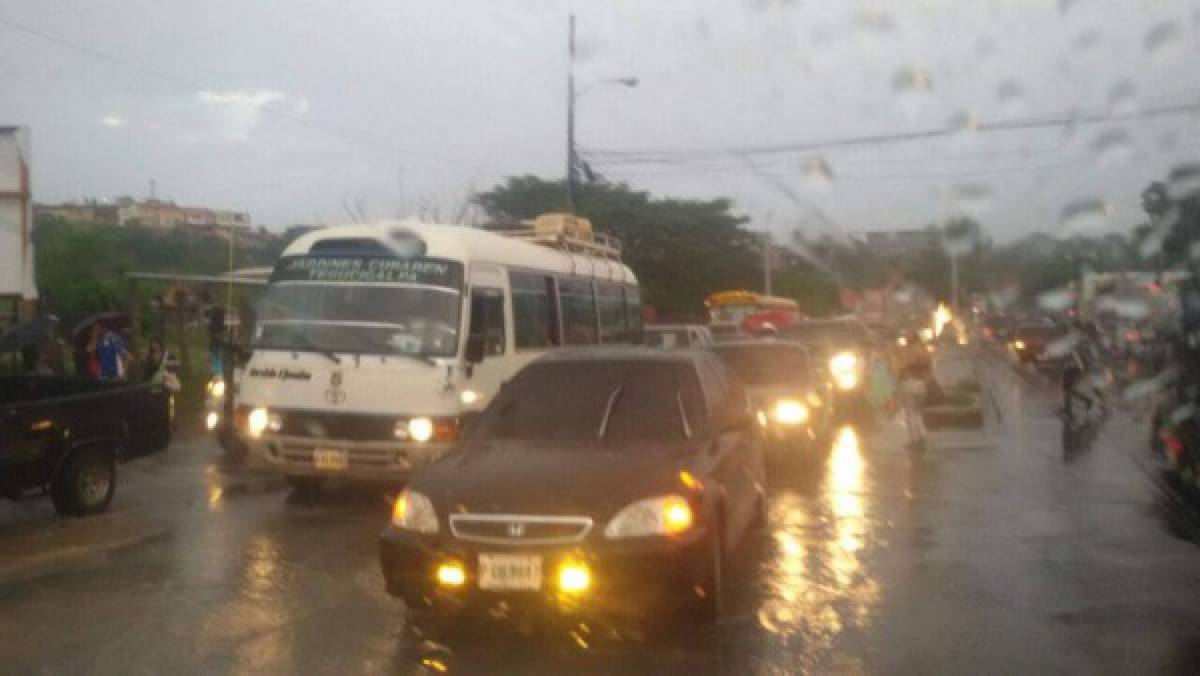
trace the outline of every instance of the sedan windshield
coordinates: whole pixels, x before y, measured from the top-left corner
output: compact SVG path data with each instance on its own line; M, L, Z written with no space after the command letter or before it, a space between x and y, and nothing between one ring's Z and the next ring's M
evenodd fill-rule
M791 384L808 377L808 357L804 349L795 346L764 343L753 345L719 345L714 350L748 386L765 386Z
M704 416L702 400L693 371L686 364L648 361L577 361L573 362L551 362L531 365L503 391L481 419L476 438L563 442L589 446L682 441L701 428Z
M784 337L823 350L828 350L861 347L864 341L862 333L858 328L851 324L838 322L818 323L802 323L785 328L780 334Z
M656 329L652 330L648 329L645 332L646 345L653 348L668 349L688 347L687 329L679 329Z
M255 347L267 349L300 349L373 354L399 354L433 356L453 356L457 349L461 294L456 289L404 284L376 284L281 282L272 285L261 301Z

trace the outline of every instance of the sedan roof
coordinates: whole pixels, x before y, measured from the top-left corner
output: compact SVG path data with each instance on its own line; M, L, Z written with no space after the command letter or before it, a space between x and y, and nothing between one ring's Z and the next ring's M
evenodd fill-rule
M709 353L703 350L684 349L674 350L663 350L640 346L581 346L548 352L537 361L546 362L587 361L624 361L639 360L672 363L690 363L706 357Z

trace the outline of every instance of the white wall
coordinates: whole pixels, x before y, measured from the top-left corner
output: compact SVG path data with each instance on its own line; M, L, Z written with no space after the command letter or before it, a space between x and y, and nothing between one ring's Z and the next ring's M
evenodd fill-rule
M27 300L33 300L37 298L32 239L32 197L24 203L15 194L25 189L32 193L28 177L32 174L30 135L28 127L0 127L0 295L18 295ZM24 164L26 180L22 186L21 173Z

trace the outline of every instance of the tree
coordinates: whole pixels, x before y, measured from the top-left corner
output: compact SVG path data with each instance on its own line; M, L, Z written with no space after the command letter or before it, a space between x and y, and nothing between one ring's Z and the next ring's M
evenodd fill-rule
M576 194L576 214L589 219L597 231L618 237L624 243L624 259L638 277L643 291L643 302L655 306L663 317L702 317L704 296L721 289L758 288L761 273L754 235L742 228L748 219L732 213L733 204L729 199L695 200L656 198L623 184L593 183L578 187ZM490 221L503 222L531 219L543 213L567 211L564 181L546 181L534 176L514 177L475 198Z
M33 233L39 294L47 310L58 315L68 327L95 312L128 308L129 303L126 273L133 271L186 272L201 274L220 274L226 272L229 264L227 240L211 237L199 237L173 230L166 231L138 226L118 226L73 224L51 216L38 216ZM277 244L261 247L238 246L235 251L234 266L269 265L279 256ZM147 301L154 290L143 284L141 302Z

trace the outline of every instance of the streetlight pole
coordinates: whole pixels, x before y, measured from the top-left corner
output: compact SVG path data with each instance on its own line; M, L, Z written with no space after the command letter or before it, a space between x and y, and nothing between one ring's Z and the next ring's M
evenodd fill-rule
M959 279L958 260L959 256L957 251L952 251L951 256L951 309L955 318L957 319L959 310Z
M772 264L773 250L773 241L770 233L768 232L763 234L762 238L764 289L765 295L771 295L773 290L772 278L773 274Z
M568 209L574 214L576 192L579 175L579 164L575 139L575 116L576 102L578 98L600 84L617 84L631 88L636 87L639 82L638 77L626 77L603 79L592 83L577 91L575 86L574 69L576 53L575 44L575 16L571 13L568 24L568 58L567 103L566 182L566 193Z
M568 70L567 93L567 173L566 177L567 187L567 204L569 212L574 213L575 209L575 200L576 168L574 131L575 119L575 102L576 98L574 78L575 46L575 17L573 13L569 16L568 35Z

